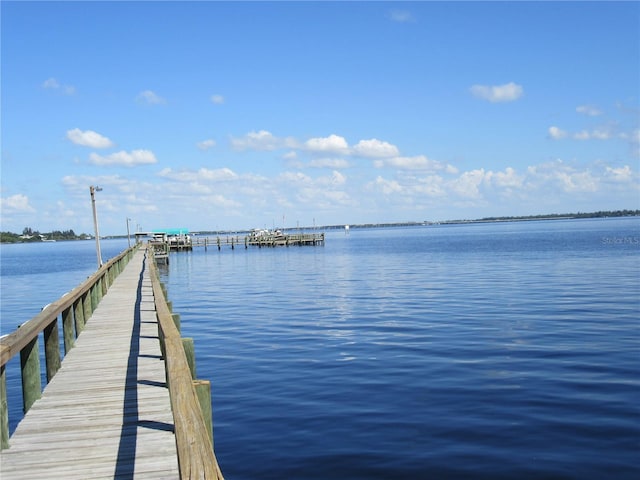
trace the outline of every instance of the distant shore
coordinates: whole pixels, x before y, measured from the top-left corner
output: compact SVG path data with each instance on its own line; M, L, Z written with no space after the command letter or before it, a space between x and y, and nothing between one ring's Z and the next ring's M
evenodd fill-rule
M640 210L617 210L615 211L601 211L585 213L546 214L519 216L487 217L476 219L462 219L438 221L429 221L431 220L384 223L349 224L349 228L375 228L444 225L487 223L575 219L629 217L640 216ZM10 232L0 232L0 243L37 243L49 241L64 241L87 240L94 238L86 234L76 235L68 235L74 231L54 232L34 235L27 238L23 235ZM247 232L251 230L200 230L191 234L212 235L222 235ZM325 230L344 229L346 224L314 226L315 230ZM296 227L280 228L281 231L289 231L308 230L313 227ZM101 237L106 239L127 238L127 235L112 235Z
M438 221L408 222L402 222L371 224L350 224L349 228L377 228L392 227L415 226L446 225L488 223L531 221L557 220L598 218L631 217L640 216L640 210L619 210L615 211L602 211L586 213L549 214L539 215L517 216L493 217L488 217L477 219L462 219ZM326 229L343 229L346 225L331 225L329 226L319 227Z

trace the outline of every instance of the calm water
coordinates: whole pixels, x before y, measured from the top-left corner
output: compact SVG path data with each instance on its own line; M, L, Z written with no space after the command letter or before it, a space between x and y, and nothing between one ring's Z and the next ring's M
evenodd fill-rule
M385 229L328 233L325 247L193 251L174 254L163 274L175 311L181 314L183 336L195 337L199 377L212 380L216 454L227 479L265 479L570 478L640 478L640 218ZM13 251L2 246L2 320L16 315L5 299L12 296L16 281L54 274L41 267L37 276L4 267ZM95 269L92 256L83 277L46 299L45 304L76 285Z

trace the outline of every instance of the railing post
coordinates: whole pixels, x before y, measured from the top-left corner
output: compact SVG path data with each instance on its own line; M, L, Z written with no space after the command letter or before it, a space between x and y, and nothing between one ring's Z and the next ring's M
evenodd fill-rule
M204 419L206 428L213 448L213 422L212 413L211 390L211 383L207 380L193 380L193 384Z
M61 364L60 356L59 337L58 321L57 316L44 330L45 359L46 367L46 373L47 383L50 382L59 369Z
M96 309L103 297L104 289L104 276L101 276L98 280L95 286L96 286Z
M71 306L62 312L63 336L64 339L65 357L74 345L74 339L73 316L73 306Z
M92 289L89 289L89 291L83 295L83 310L84 314L83 317L83 327L87 323L91 316L93 311L92 302ZM79 336L79 331L78 334Z
M181 330L181 319L180 314L176 313L172 313L172 317L175 325L179 333Z
M78 335L79 336L84 327L85 322L84 305L84 300L85 294L76 301L74 305L74 318L76 334L75 333L76 339Z
M93 313L97 307L97 303L96 288L96 284L93 284L89 290L90 296L91 313Z
M193 338L182 338L182 342L185 354L190 371L192 380L195 380L197 376L196 374L195 351L194 346L194 342Z
M38 337L35 337L31 342L20 351L22 380L23 402L23 410L25 414L37 399L41 397L41 388L40 367L38 343Z
M9 430L8 411L5 364L0 367L0 450L9 448Z

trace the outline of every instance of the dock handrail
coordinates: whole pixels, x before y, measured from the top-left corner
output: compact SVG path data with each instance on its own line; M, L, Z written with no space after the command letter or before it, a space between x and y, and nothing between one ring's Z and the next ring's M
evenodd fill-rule
M174 422L174 429L180 474L180 479L216 479L223 480L223 476L214 453L212 440L208 431L192 379L192 374L187 359L180 334L176 326L159 279L156 263L153 257L153 251L150 247L147 251L155 304L165 359L167 381L171 403Z
M62 321L65 355L73 347L75 340L84 328L85 324L115 279L124 268L138 247L137 245L126 250L108 261L79 286L43 308L41 312L18 327L15 331L0 338L0 449L9 448L8 415L5 366L18 352L21 357L22 389L23 393L23 410L25 414L42 393L38 337L43 332L47 383L51 380L61 366L60 344L58 320L61 314Z

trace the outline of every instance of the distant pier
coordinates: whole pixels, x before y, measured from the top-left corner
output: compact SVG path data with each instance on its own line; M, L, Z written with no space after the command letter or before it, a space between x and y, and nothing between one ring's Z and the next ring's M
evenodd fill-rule
M325 239L325 233L291 233L269 232L266 231L262 232L252 232L251 234L242 236L238 235L211 236L201 237L191 237L191 247L203 247L206 249L210 247L215 247L219 250L224 246L232 248L241 247L247 248L251 246L260 248L264 247L293 246L319 246L324 245Z

